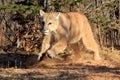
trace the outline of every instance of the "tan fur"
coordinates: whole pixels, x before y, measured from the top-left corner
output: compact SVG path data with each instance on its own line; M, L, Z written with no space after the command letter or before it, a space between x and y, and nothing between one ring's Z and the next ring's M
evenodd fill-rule
M56 58L58 54L62 52L66 49L68 44L73 44L79 42L82 38L82 41L85 47L89 50L93 51L94 53L94 59L96 60L100 60L99 52L98 47L98 45L95 40L89 23L85 15L77 12L69 12L65 13L57 12L52 12L48 13L40 12L40 14L42 17L44 22L43 29L45 31L42 31L46 34L43 41L41 51L39 54L38 60L39 59L40 59L43 54L44 53L48 52L46 53L52 58ZM54 41L51 41L52 40Z

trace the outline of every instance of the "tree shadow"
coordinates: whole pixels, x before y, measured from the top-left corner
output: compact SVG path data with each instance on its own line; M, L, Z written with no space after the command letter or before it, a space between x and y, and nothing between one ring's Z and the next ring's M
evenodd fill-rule
M119 65L118 67L113 67L113 68L106 66L101 66L85 65L84 63L76 64L65 64L64 62L59 64L57 60L57 64L49 66L49 65L46 66L42 64L42 62L37 61L37 55L32 54L28 55L24 54L18 54L10 53L8 54L0 54L0 68L4 68L1 70L0 71L0 79L6 79L4 80L13 79L25 79L34 80L38 80L43 79L41 80L52 79L59 80L63 79L67 79L71 80L75 79L86 80L88 79L89 80L88 78L91 78L91 76L95 76L96 75L100 77L104 77L104 72L105 73L112 74L116 75L112 77L119 78L120 78L120 69ZM17 68L25 70L27 70L25 69L30 70L26 73L22 73L22 74L18 72L19 73L14 73L14 71L13 70L12 75L8 70L8 72L3 69L8 69L6 68ZM44 60L47 62L44 64L51 64L52 62L52 61L49 57L48 60ZM7 77L1 76L1 74L9 75ZM47 72L42 71L41 69L47 70L45 71ZM99 73L102 73L103 75L99 75ZM32 70L34 69L38 70L36 71ZM109 75L105 76L108 77L109 77ZM47 57L44 58L47 59Z
M31 54L27 55L29 54L14 53L0 53L0 68L12 68L10 67L18 68L27 68L26 62L27 62L29 58L33 59L31 58L35 59L36 58L37 59L37 55ZM29 60L30 63L32 60ZM35 61L37 62L37 60ZM34 63L35 65L35 62Z
M56 69L55 68L53 69L53 68L51 69L50 67L49 69L46 69L46 72L45 72L40 69L37 68L37 72L36 71L33 71L32 70L27 72L27 73L24 73L24 74L14 73L14 74L12 74L11 76L5 77L4 76L0 76L0 79L4 79L7 80L7 79L19 79L22 80L22 79L27 79L27 80L46 80L47 79L47 80L64 80L65 79L65 80L76 80L76 79L80 79L80 80L89 80L92 79L92 77L94 77L94 76L102 77L102 80L103 80L107 78L109 79L111 77L114 79L114 78L118 78L119 80L120 76L119 76L119 73L114 73L114 71L120 70L118 68L106 68L106 67L104 69L99 67L95 67L95 66L83 66L81 67L81 65L77 65L77 67L81 67L81 68L64 68L64 69L63 68L62 69ZM112 76L109 76L109 74L108 75L105 75L103 74L104 72L111 72L114 73L115 75ZM96 73L101 73L101 74L96 74ZM6 72L9 75L11 74ZM88 68L90 67L91 69ZM107 71L106 69L108 69ZM101 74L103 74L102 76ZM118 74L117 76L116 74ZM84 67L84 68L83 67Z

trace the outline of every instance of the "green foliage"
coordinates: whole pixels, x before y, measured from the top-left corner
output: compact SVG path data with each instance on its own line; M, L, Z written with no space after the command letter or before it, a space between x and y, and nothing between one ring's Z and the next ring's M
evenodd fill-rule
M93 0L78 0L76 1L81 2L85 4L88 3L89 3Z
M93 23L97 23L101 28L105 28L109 26L107 25L110 24L111 20L109 18L102 15L98 15L93 18L89 18L89 20Z
M107 23L111 23L110 22L109 18L102 16L98 16L97 21L100 25L102 27L103 26L107 26L109 24Z
M113 8L118 4L120 3L110 2L105 5L108 7Z
M26 17L28 14L33 13L31 14L38 12L38 10L42 9L43 8L39 6L29 5L31 6L27 5L20 4L10 3L12 4L4 5L0 5L0 10L6 10L10 12L15 12L15 11L20 13L24 15Z
M58 11L69 11L69 5L74 1L72 0L51 0L51 5L54 6L55 10Z
M56 12L57 11L66 11L64 12L69 11L78 11L79 8L80 10L80 5L83 4L87 4L91 2L93 0L50 0L51 6L54 6Z

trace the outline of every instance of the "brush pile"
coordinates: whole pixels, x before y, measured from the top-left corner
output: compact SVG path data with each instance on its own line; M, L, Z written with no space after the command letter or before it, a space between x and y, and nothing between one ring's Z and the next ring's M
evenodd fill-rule
M1 13L0 18L0 25L1 23L0 28L0 49L6 52L15 52L16 54L16 51L26 51L28 53L32 52L37 53L37 51L39 52L42 40L43 36L42 38L41 27L39 23L39 15L37 15L34 17L35 18L30 20L23 18L25 17L21 14L17 12L10 14L11 13L6 13L3 11L0 12Z

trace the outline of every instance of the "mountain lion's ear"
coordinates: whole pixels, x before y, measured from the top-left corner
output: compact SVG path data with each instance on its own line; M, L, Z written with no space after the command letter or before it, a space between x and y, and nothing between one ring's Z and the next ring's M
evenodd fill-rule
M40 16L42 16L46 13L42 10L39 11Z
M59 19L60 13L61 12L56 12L55 14L55 18L58 19Z

